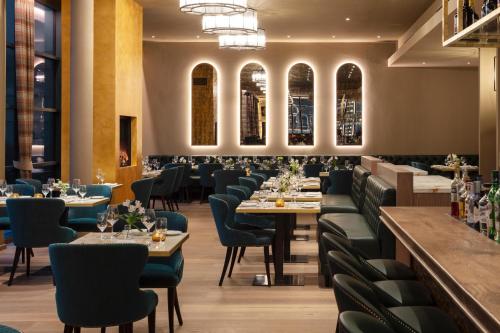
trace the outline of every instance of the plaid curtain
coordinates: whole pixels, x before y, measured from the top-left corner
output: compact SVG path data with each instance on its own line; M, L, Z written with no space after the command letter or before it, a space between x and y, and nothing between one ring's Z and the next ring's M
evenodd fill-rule
M33 111L34 97L34 58L35 54L34 47L34 0L15 0L15 50L16 72L16 91L17 111L18 131L19 153L19 161L18 166L22 178L31 178L32 168L33 170L32 159Z

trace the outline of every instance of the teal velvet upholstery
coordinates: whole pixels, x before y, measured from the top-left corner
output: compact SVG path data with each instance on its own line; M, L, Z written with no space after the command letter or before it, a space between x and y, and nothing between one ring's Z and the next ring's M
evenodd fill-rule
M155 179L151 194L154 201L153 206L154 208L156 199L160 199L163 206L163 210L167 210L166 204L168 204L168 208L173 212L173 207L171 201L171 199L175 191L176 184L178 172L181 169L178 167L173 167L166 169L162 170L161 174L157 177Z
M77 231L97 232L97 214L99 213L106 212L107 206L109 204L104 204L93 207L85 207L69 208L68 213L68 226ZM112 190L110 186L104 185L87 185L87 192L86 197L99 196L103 196L111 200L112 194Z
M260 174L252 173L249 177L254 179L257 183L258 188L260 188L265 180L266 180L265 176Z
M155 178L147 178L145 179L137 180L132 183L131 186L131 190L133 191L135 198L135 200L140 201L143 207L147 207L149 203L154 182L155 182Z
M254 178L250 177L239 177L239 185L248 187L252 192L252 193L259 190L259 186L257 181Z
M323 169L324 165L321 163L318 163L314 164L305 164L303 167L305 177L319 177L320 175L320 173Z
M229 185L231 186L227 186L226 192L227 194L236 196L241 201L239 202L244 201L250 199L252 193L250 189L248 187L239 185Z
M205 198L205 193L207 190L210 191L215 188L215 179L212 174L217 170L223 169L223 165L219 163L203 163L199 165L198 171L200 176L200 184L201 188L200 203L202 203Z
M340 313L347 311L357 311L369 314L382 321L399 333L458 333L459 331L453 320L437 307L429 306L409 306L387 307L382 304L374 291L367 285L357 279L347 275L341 274L336 274L333 278L333 287L339 312Z
M364 313L355 311L346 311L341 313L339 317L339 333L397 333L383 322L379 320L374 317Z
M10 327L4 326L5 325L0 325L0 333L21 333L21 332L17 330Z
M245 171L240 169L234 170L216 170L214 173L215 184L215 188L214 192L217 194L225 194L228 186L233 185L239 185L239 180L238 182L239 177L245 176Z
M261 216L253 214L248 214L234 213L234 220L235 224L233 226L234 228L246 230L249 227L261 229L275 229L275 223L273 219L268 216ZM236 209L239 204L244 200L248 200L250 191L247 187L243 186L228 186L227 191L228 197L226 198L231 204L231 211Z
M19 178L21 179L16 179L16 184L23 184L32 186L34 189L35 193L41 193L42 191L42 183L40 180L34 179L25 179Z
M33 196L35 192L35 188L32 185L28 184L13 184L13 192L16 193L17 193L22 196Z
M106 327L122 325L140 320L155 312L158 301L157 295L152 291L144 291L139 288L139 279L148 258L148 251L147 246L136 244L76 245L54 244L49 247L49 254L56 285L56 302L59 319L65 324L74 327Z
M266 173L259 172L261 171L260 169L258 172L254 171L250 174L256 176L257 176L261 178L265 181L266 181L270 178L269 177Z

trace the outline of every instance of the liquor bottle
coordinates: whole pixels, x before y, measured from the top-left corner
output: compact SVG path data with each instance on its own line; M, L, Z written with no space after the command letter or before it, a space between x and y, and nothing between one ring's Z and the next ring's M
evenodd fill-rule
M495 170L491 172L492 178L492 185L488 194L488 199L491 211L490 210L489 237L491 239L495 239L497 231L495 230L498 230L495 224L496 209L495 206L495 195L499 188L499 171Z
M495 231L496 229L495 241L500 244L500 189L496 191L494 199L495 220Z
M465 201L466 213L466 219L465 221L468 226L473 228L475 223L474 216L474 208L475 198L474 183L472 182L467 182L465 188L466 186L466 190L467 196Z
M488 198L488 193L485 193L479 202L479 217L481 229L481 233L487 237L489 237L489 233L491 229L490 226L490 217L491 205Z
M487 15L496 9L498 5L498 0L484 0L482 7L481 13L481 17L483 17Z
M465 223L467 223L467 221L469 214L467 204L467 200L471 192L474 198L473 184L471 181L470 185L471 184L469 188L468 189L467 185L470 181L469 177L466 178L464 177L462 180L461 185L458 191L459 191L459 196L458 194L459 202L459 219ZM464 183L464 179L467 179ZM473 213L473 211L470 212Z
M460 169L458 166L455 171L455 177L453 180L451 184L451 216L457 218L458 220L459 216L459 193L461 189L461 180L459 176L460 174ZM499 202L500 200L500 195L499 197Z
M474 200L474 229L475 229L480 232L486 236L487 236L487 222L486 220L484 226L481 222L480 213L480 207L479 203L481 199L481 192L482 182L481 178L477 178L474 182L474 191L475 195Z

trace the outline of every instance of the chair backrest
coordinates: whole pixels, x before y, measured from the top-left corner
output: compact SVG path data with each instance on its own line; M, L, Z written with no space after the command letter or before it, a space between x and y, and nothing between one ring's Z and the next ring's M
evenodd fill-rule
M21 332L15 329L4 325L0 325L0 333L21 333Z
M219 194L225 194L228 185L238 185L239 183L238 178L245 175L245 171L240 169L234 170L218 170L214 171L215 187L214 193Z
M68 219L81 218L96 218L98 213L106 211L107 207L107 203L93 207L87 207L69 208L68 215ZM86 197L97 196L103 196L111 200L112 194L112 190L110 186L104 185L87 185L87 192Z
M414 161L413 163L412 161L410 165L416 168L426 171L430 172L430 168L427 164L420 162L418 162Z
M27 179L19 178L21 179L16 179L16 183L19 184L31 185L34 189L35 193L41 193L42 189L42 183L40 180L34 179Z
M54 244L49 247L49 254L56 286L56 301L58 316L62 322L73 326L88 327L102 327L121 324L136 320L137 312L141 313L145 305L145 292L139 289L139 278L147 261L148 255L148 249L145 245L133 244L106 244L94 245Z
M352 191L353 177L352 175L353 171L344 169L334 170L329 172L329 179L330 185L327 190L327 194L336 194L349 195Z
M131 189L133 192L136 200L140 201L143 207L147 207L149 202L155 180L155 178L146 178L134 181L131 185Z
M214 177L211 175L217 170L223 169L223 165L219 163L204 163L199 165L199 169L198 169L200 177L200 185L203 187L207 187L211 188L215 187L215 182Z
M155 178L153 186L151 193L152 196L156 196L160 197L162 196L167 197L174 193L176 182L178 172L179 168L177 167L174 167L162 170L159 176Z
M393 187L377 176L369 176L367 182L365 200L363 207L362 214L371 228L377 236L383 258L395 258L395 240L393 234L380 222L380 207L385 206L396 206L396 191Z
M239 185L230 185L229 187L228 185L226 190L227 194L232 195L236 197L241 201L248 200L251 196L252 192L251 191L248 187Z
M395 333L395 331L386 324L368 314L360 312L354 311L346 311L341 313L339 317L339 333L366 333L370 332L383 333Z
M181 187L186 187L190 185L191 183L191 179L190 177L192 173L192 165L189 163L169 163L165 165L164 166L165 169L169 169L175 167L182 167L183 169L181 185Z
M155 213L155 214L157 218L163 217L167 218L167 229L170 230L174 230L183 232L187 232L188 226L188 221L187 217L181 214L176 212L164 211L159 211Z
M263 175L257 173L253 173L249 176L254 179L257 183L258 188L260 188L266 179L265 177L267 176Z
M320 175L320 173L323 169L324 165L321 163L318 163L314 164L305 164L303 167L305 177L319 177Z
M33 186L29 184L23 184L17 183L19 184L12 184L13 188L13 192L18 194L22 196L34 196L35 191ZM8 216L7 210L6 207L0 207L0 216Z
M177 172L174 185L174 193L179 191L182 184L185 169L181 166L179 166L175 168L177 168Z
M260 170L257 172L253 172L250 174L261 177L264 181L266 181L270 178L268 174L260 172Z
M362 211L365 202L367 178L370 176L370 171L360 165L354 167L352 178L353 177L351 193L351 196L354 202L357 206L360 211Z
M257 182L254 178L248 177L239 177L238 182L239 180L239 185L248 187L252 192L252 193L259 190L258 184Z
M53 243L62 243L72 241L75 235L74 231L59 224L65 210L65 205L64 201L59 199L23 198L18 199L7 199L6 205L11 225L13 240L14 244L18 247L30 248L45 247Z

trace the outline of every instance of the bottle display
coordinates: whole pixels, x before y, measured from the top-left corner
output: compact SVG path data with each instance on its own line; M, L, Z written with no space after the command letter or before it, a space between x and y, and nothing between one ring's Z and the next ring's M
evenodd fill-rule
M482 182L481 178L478 177L474 182L474 212L473 210L474 218L474 230L475 228L478 232L479 231L485 235L487 235L487 223L483 225L481 224L480 213L480 208L479 204L481 197L481 192Z
M490 213L489 218L490 219L489 226L489 238L494 239L495 239L497 231L498 230L495 224L495 216L497 211L496 211L494 203L495 203L495 195L499 188L499 171L495 170L491 172L492 184L492 185L489 192L488 193L488 200L490 209Z
M480 223L481 233L486 236L489 237L490 229L490 214L491 206L488 199L488 193L485 193L479 201L479 217Z
M473 182L467 182L465 188L466 186L466 190L467 196L465 202L466 220L465 218L466 224L470 227L474 227L475 220L474 217L474 211L475 197L474 186Z
M483 17L487 15L493 11L498 7L498 1L496 0L484 0L481 11L481 17Z
M458 219L460 218L460 202L459 197L461 192L464 185L461 179L460 178L460 169L458 166L455 171L455 176L452 182L451 187L451 216L452 216ZM466 207L462 207L463 210Z

